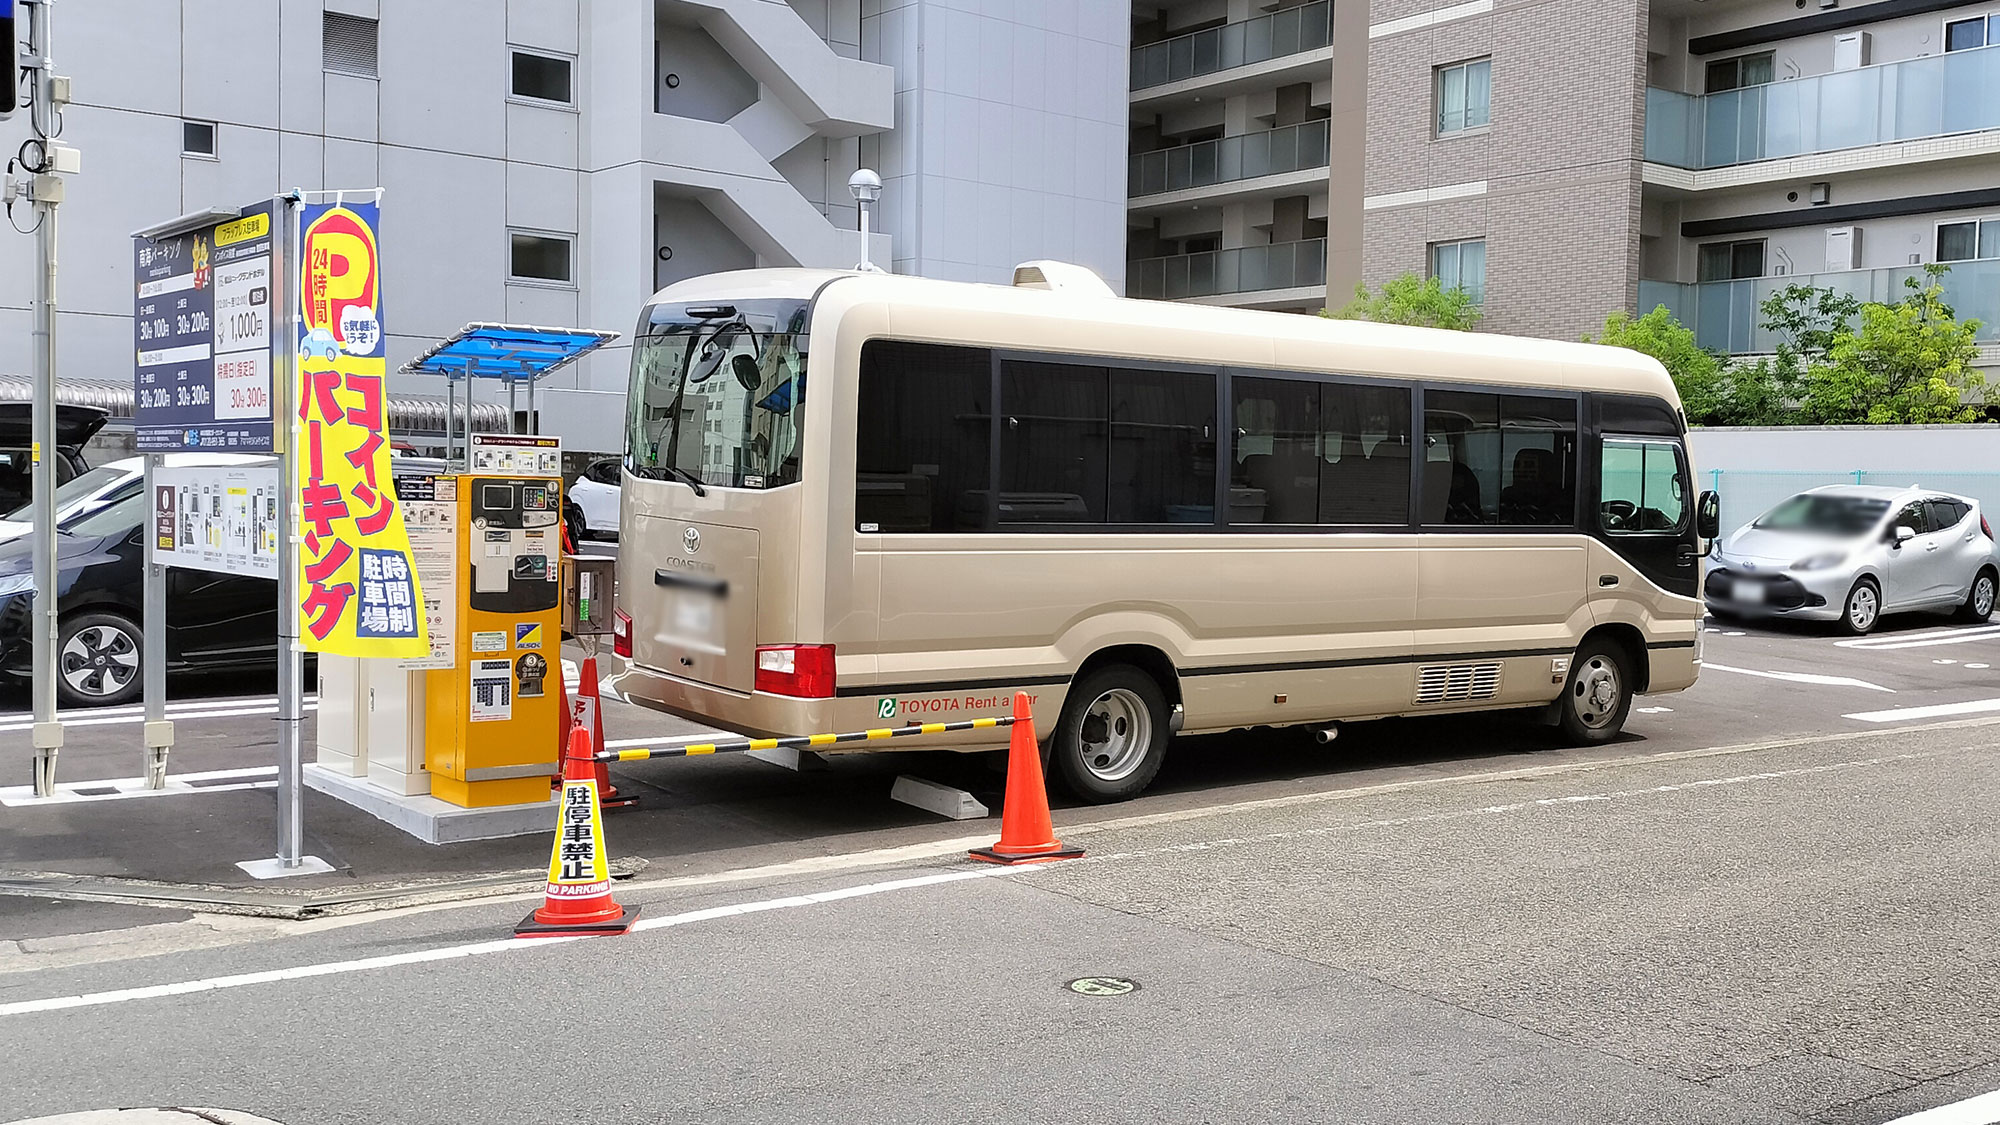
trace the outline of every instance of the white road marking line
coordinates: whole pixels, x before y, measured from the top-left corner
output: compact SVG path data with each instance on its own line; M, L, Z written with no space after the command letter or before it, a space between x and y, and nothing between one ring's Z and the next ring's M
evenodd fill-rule
M165 717L178 722L200 719L262 715L276 715L278 708L275 703L270 705L170 712ZM142 712L137 714L102 717L85 717L63 720L63 725L70 727L82 727L143 724L145 718ZM0 734L32 730L32 722L0 724ZM305 713L317 711L317 702L307 702L302 709Z
M1952 659L1941 659L1933 659L1932 663L1935 665L1953 665L1959 662Z
M1991 666L1986 663L1968 663L1962 666L1970 670L1983 670L1987 669Z
M1988 1093L1898 1118L1885 1125L1987 1125L2000 1120L2000 1090Z
M234 697L170 701L164 706L169 719L182 712L211 710L248 706L275 706L277 698L273 695L247 697ZM58 721L68 724L82 720L144 715L143 703L97 708L64 709L58 712ZM0 724L32 723L32 711L0 711ZM307 703L317 703L317 692L308 692L302 698Z
M2000 699L1986 699L1951 704L1931 705L1846 714L1843 718L1874 723L1881 723L1918 720L2000 711Z
M571 935L539 938L511 938L374 957L126 989L0 1004L0 1017L61 1010L355 972L558 945L582 939ZM752 913L820 905L824 903L927 886L1010 874L1021 869L999 867L912 877L816 893L707 908L664 917L642 918L631 927L634 932L689 924Z
M1671 713L1673 709L1668 707L1660 706L1645 707L1637 708L1637 712L1641 714L1654 714Z
M1735 667L1704 661L1702 668L1706 670L1715 670L1777 680L1827 686L1855 687L1894 694L1894 689L1858 679L1796 672L1760 671Z
M1744 631L1727 631L1721 634L1725 636L1738 637L1745 636L1748 634Z
M1868 637L1835 642L1835 646L1870 651L1889 651L1991 640L2000 640L2000 626L1975 626L1922 634L1894 634L1876 637Z
M157 790L147 789L144 777L78 781L59 783L51 796L43 798L34 795L32 786L13 786L0 788L0 807L26 807L195 793L201 793L275 787L275 780L260 780L275 777L277 766L247 768L189 773L168 777L165 788ZM199 781L217 781L225 784L191 784ZM94 792L108 789L112 792Z

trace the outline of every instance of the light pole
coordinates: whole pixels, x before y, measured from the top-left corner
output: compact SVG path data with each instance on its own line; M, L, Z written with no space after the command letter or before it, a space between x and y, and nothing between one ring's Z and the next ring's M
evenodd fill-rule
M851 194L858 204L861 241L861 260L855 268L865 272L883 272L869 261L869 239L873 209L882 192L882 181L877 173L867 168L860 168L849 178L848 185Z

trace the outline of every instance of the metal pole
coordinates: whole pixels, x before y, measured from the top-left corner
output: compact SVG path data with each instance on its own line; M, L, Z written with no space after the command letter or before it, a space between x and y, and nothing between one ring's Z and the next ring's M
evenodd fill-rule
M506 379L508 395L508 412L507 433L514 434L522 432L517 426L519 385L517 379L511 376Z
M62 196L62 180L52 172L31 179L39 219L36 231L41 268L37 272L34 328L35 378L31 420L32 504L34 537L32 623L33 790L37 796L52 796L55 790L56 762L65 738L57 714L58 637L55 499L58 451L56 445L55 311L57 272L58 205ZM49 3L38 0L24 7L29 16L29 53L35 67L31 120L46 153L52 152L57 123L50 50ZM15 51L16 43L5 43L0 50Z
M526 432L533 434L539 434L538 421L536 417L535 394L535 378L531 375L528 380L526 423Z
M455 419L457 411L457 383L447 375L447 408L444 420L445 444L445 458L447 469L451 467L455 454Z
M283 501L278 556L278 720L280 725L278 806L280 867L288 871L301 867L303 851L302 798L302 657L298 640L299 601L298 590L299 483L296 444L298 439L296 350L302 311L294 293L298 229L297 200L284 198L274 209L274 219L283 216L280 261L274 269L274 308L287 310L282 322L284 329L274 347L273 368L277 417L284 421L273 429L279 451L279 490Z
M167 758L174 740L172 722L166 719L166 567L155 561L158 538L155 520L149 520L145 528L147 538L144 589L142 595L142 669L145 715L143 773L148 789L164 790ZM148 454L145 458L145 493L150 511L157 512L157 494L155 490L155 470L163 463L160 454Z

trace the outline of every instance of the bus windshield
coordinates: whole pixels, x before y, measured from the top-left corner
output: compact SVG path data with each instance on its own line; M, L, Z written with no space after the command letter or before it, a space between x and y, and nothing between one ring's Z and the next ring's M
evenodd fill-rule
M654 305L647 311L635 342L628 410L627 468L635 476L686 482L698 489L706 485L762 489L798 482L805 388L807 302L800 300L756 300L731 303Z

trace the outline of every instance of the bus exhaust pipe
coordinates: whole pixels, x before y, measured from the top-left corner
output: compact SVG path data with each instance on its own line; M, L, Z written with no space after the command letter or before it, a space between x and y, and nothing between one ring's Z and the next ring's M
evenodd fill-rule
M1314 737L1316 742L1322 745L1332 744L1337 738L1339 733L1339 726L1331 726L1314 731Z

